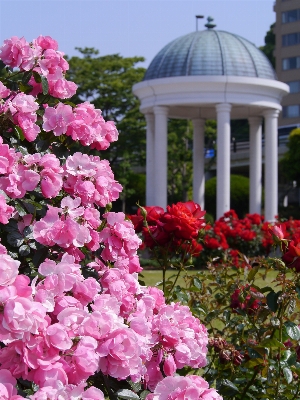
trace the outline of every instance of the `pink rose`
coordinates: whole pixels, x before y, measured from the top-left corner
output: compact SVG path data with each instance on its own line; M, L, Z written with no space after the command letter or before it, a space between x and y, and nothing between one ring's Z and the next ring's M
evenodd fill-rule
M8 97L11 92L1 81L0 84L0 98L3 98L1 99Z
M155 389L154 394L149 394L146 398L146 400L214 400L222 400L222 397L217 393L215 389L209 389L209 385L204 379L199 376L189 375L185 377L178 376L174 377L165 377L162 381L158 383Z
M30 46L26 41L24 37L20 38L14 36L9 39L4 40L4 44L0 49L0 59L7 65L13 68L18 66L22 70L29 71L34 65L34 55L32 50Z
M66 133L68 125L74 120L74 116L72 111L72 107L68 105L64 105L63 103L59 103L56 107L47 107L44 114L43 119L43 128L46 132L53 131L55 136L59 136Z
M15 388L16 384L16 380L12 375L10 371L6 369L1 369L0 372L0 396L1 400L10 400L13 398L18 398L14 396L17 395L17 389Z
M49 36L45 36L39 35L33 42L34 46L38 46L42 48L44 50L49 49L58 50L58 42Z
M82 394L82 400L104 400L104 396L103 392L99 389L96 388L92 386L84 392Z
M7 224L12 215L12 214L15 210L14 207L7 205L4 197L1 193L0 196L0 223L5 224Z
M20 262L11 258L12 257L7 254L0 254L0 287L3 286L7 286L13 284L18 274L18 269L20 265Z

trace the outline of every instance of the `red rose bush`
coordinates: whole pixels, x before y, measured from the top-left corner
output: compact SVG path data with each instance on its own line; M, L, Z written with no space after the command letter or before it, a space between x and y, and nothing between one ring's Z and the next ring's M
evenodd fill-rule
M219 395L200 377L179 378L176 372L188 366L195 369L206 366L208 337L206 329L187 307L167 300L161 290L140 285L137 274L142 270L136 253L142 242L134 231L134 226L123 214L111 211L111 203L119 197L122 187L115 179L108 161L99 156L97 151L106 149L119 136L114 123L103 119L101 112L88 102L76 106L68 100L76 92L76 85L64 78L69 65L59 50L57 42L48 36L40 36L29 44L25 39L15 37L5 40L0 50L0 58L4 65L0 88L0 230L1 234L0 255L0 399L99 399L138 398L159 399L221 399ZM141 215L136 216L134 224L139 224L151 246L157 243L165 244L174 250L180 247L185 255L199 253L198 234L204 223L202 209L192 201L169 207L167 213L157 207L148 212L149 226L145 231Z

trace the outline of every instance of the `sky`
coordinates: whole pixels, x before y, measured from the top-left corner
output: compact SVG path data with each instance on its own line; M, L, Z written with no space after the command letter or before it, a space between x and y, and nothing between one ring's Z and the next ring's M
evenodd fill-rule
M270 26L275 20L275 13L273 9L274 0L124 0L0 0L0 43L12 36L24 37L28 42L40 35L49 35L58 41L60 50L71 57L80 55L74 47L93 47L99 50L100 55L119 54L124 57L141 56L145 58L145 62L138 64L147 68L154 57L166 44L175 39L196 30L196 20L195 15L202 15L206 18L198 19L198 30L206 29L204 25L208 16L213 17L217 29L237 34L252 42L258 47L264 44L264 37Z

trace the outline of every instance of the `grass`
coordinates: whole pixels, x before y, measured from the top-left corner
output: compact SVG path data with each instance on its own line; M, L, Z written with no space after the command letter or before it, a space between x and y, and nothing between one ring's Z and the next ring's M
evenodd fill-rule
M158 270L143 270L141 280L143 280L147 286L155 286L158 282L162 280L162 271ZM276 287L274 286L276 285L272 282L276 276L278 272L276 271L268 271L268 280L265 280L261 277L256 277L255 284L262 288L266 286ZM178 280L177 284L184 287L185 283L183 276L185 275L185 272L182 272ZM165 272L168 279L171 276L176 274L177 270L169 270ZM199 272L196 270L191 270L186 272L190 275L192 274L196 274ZM262 270L260 275L263 275L264 270ZM160 288L162 286L157 286Z

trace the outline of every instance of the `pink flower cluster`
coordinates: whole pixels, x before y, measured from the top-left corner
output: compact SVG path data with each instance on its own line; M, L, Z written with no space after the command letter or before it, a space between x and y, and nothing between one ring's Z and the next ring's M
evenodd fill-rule
M34 96L21 93L12 93L10 97L6 100L2 108L5 113L9 112L12 116L14 123L21 128L27 141L31 141L35 140L40 130L39 126L36 124L37 118L36 112L39 108L39 106L36 102Z
M94 251L99 248L99 235L95 229L97 229L101 223L99 210L93 209L87 209L79 205L81 204L80 198L73 199L68 196L61 201L61 208L53 207L49 205L46 216L34 224L33 233L34 237L37 241L45 246L51 246L58 245L63 248L78 247L82 247L86 245ZM93 245L89 244L93 239Z
M69 67L68 63L63 57L63 53L58 50L58 43L49 36L40 36L31 43L26 42L24 38L13 37L6 40L0 50L0 59L7 65L13 68L18 68L22 71L33 71L35 75L30 78L29 83L33 88L30 94L12 92L0 81L0 98L6 99L0 110L12 116L14 124L22 129L25 138L29 141L34 141L39 133L41 128L36 124L38 118L36 112L40 108L34 97L43 92L41 80L43 79L47 81L50 95L60 99L71 98L76 92L77 86L72 82L65 80L65 74ZM86 102L75 107L73 111L71 106L59 103L54 107L46 107L45 113L43 117L43 128L46 132L53 131L54 135L58 136L66 134L74 140L78 140L82 145L101 150L107 149L112 141L117 141L118 135L114 122L110 121L105 122L99 109L95 109L92 104Z
M90 206L93 204L104 207L111 202L117 199L122 189L122 186L114 180L114 176L107 160L102 160L97 156L90 156L77 152L73 156L69 156L66 161L64 168L64 182L63 189L69 194L80 198L84 206Z
M162 380L156 387L155 392L147 395L146 400L222 400L222 398L215 389L210 389L208 383L204 379L199 376L193 375L189 375L185 377L178 376L174 377L167 377Z
M142 242L137 236L130 221L124 221L125 217L124 213L114 213L110 212L103 215L106 219L106 227L99 233L99 238L104 247L101 254L102 260L105 262L114 262L114 266L120 270L124 270L130 273L139 272L143 269L139 266L139 261L136 253Z
M18 153L5 144L0 144L0 188L12 199L24 197L27 191L35 190L38 184L40 183L41 191L44 197L48 198L52 198L57 196L62 187L63 169L60 165L60 162L54 154L46 154L42 156L38 153L24 156L19 152Z
M64 254L59 262L46 259L39 267L40 279L36 278L31 285L28 277L18 274L19 263L7 255L1 255L1 263L6 274L1 276L0 297L3 309L0 315L0 340L6 342L6 347L0 350L0 370L8 370L14 378L20 378L32 381L40 387L41 393L50 390L59 391L62 387L69 390L84 384L87 378L98 371L118 379L125 379L129 377L134 381L143 380L151 390L163 377L158 372L161 364L166 374L173 376L177 368L187 365L194 367L204 366L208 340L206 330L197 319L193 317L189 309L178 304L165 305L162 292L157 289L140 287L135 275L127 272L120 273L120 269L111 269L99 264L99 282L91 277L86 279L82 276L80 266L72 255Z
M13 36L12 38L5 40L3 45L0 49L0 59L7 65L13 68L17 67L22 71L28 71L32 69L40 75L46 78L49 86L49 94L60 99L70 98L76 93L77 85L65 79L64 74L70 68L67 62L63 57L64 53L57 50L58 46L57 42L48 36L40 36L31 43L27 42L24 37L20 38ZM33 87L32 93L35 97L38 93L42 93L42 85L32 77L29 82Z
M107 160L102 160L97 156L89 156L78 152L67 158L65 165L61 167L59 159L53 154L46 154L42 156L40 153L23 156L20 152L16 152L7 145L2 143L2 139L0 136L0 187L10 198L23 198L26 192L35 190L38 184L40 184L42 195L47 198L51 198L56 197L62 188L70 195L79 197L84 206L96 206L104 207L109 203L117 199L123 187L114 179L113 173Z
M116 129L115 124L111 121L105 122L101 114L101 110L95 109L93 105L87 102L86 102L75 107L73 111L71 106L60 103L54 107L47 107L43 119L43 128L46 132L53 131L55 136L59 136L65 134L72 137L73 140L78 140L83 146L89 146L98 150L104 150L108 148L111 142L116 141L118 137L118 133Z
M176 371L186 366L196 368L205 366L208 340L206 329L188 308L176 303L167 304L160 289L141 286L137 276L141 269L137 253L141 243L131 222L126 220L123 213L106 212L102 215L100 209L117 199L122 188L115 179L108 161L78 152L61 160L53 154L51 146L45 153L34 153L24 146L18 151L3 142L0 136L0 202L0 223L8 233L0 245L0 397L4 400L18 400L23 398L16 390L24 388L24 380L32 383L33 393L26 397L33 400L56 400L63 399L104 400L106 395L97 387L91 386L89 380L107 376L120 381L130 379L134 382L141 382L144 388L154 392L147 400L180 399L220 400L220 398L201 377L177 378ZM9 129L22 130L27 141L35 140L42 124L44 132L52 132L55 136L66 135L86 146L100 150L106 149L118 136L114 123L104 121L101 112L88 103L73 107L58 102L54 107L43 104L37 95L47 83L49 87L49 94L60 99L70 97L75 91L76 85L65 80L64 75L68 66L55 40L46 36L40 36L30 44L16 37L6 40L0 50L0 59L10 67L33 73L29 82L33 87L31 94L15 92L0 83L1 111L0 122L8 133ZM15 247L15 238L24 244L19 248L20 260L10 246ZM167 391L161 394L165 382L169 382ZM20 273L30 269L30 276Z

